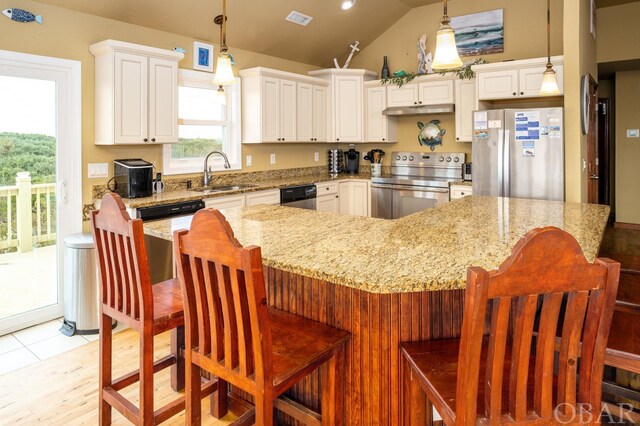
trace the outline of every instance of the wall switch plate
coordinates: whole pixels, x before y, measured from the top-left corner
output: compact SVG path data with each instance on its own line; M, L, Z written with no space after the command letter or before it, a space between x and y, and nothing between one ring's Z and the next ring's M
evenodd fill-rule
M627 138L639 138L640 136L640 129L627 129Z
M88 163L88 178L103 178L108 177L108 163Z
M319 161L319 152L315 152L314 155L314 161L317 162Z
M276 154L270 154L270 164L276 164Z
M251 167L252 165L252 155L246 155L246 160L245 162L247 167Z

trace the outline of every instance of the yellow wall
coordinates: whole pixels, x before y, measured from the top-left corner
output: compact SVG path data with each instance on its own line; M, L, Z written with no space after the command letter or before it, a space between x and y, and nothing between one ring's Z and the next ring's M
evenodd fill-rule
M640 25L637 24L640 17L640 2L636 2L612 7L607 7L598 9L597 18L597 59L599 63L626 60L640 59Z
M43 16L44 25L16 23L2 16L0 20L0 49L81 61L82 66L82 121L83 203L91 203L91 185L104 183L107 179L87 179L87 163L98 162L110 162L114 159L139 157L149 160L161 169L162 161L162 146L147 146L107 147L94 145L94 58L88 50L89 45L108 38L172 50L176 45L187 49L188 53L179 66L190 70L192 62L193 39L182 36L94 16L27 0L0 0L0 10L12 7L18 7ZM325 164L327 144L291 145L280 147L274 145L258 146L243 146L243 155L253 154L253 167L245 170L262 170L270 168L283 168L313 166ZM231 48L237 61L238 69L260 66L270 67L304 74L315 67L300 63ZM269 153L277 153L277 164L273 167L269 163ZM321 151L320 162L314 162L314 151ZM212 41L218 39L218 31L212 26ZM108 171L112 173L112 163Z
M640 71L617 72L615 85L616 99L616 115L615 122L617 130L616 135L616 222L640 224L640 197L638 173L638 161L640 157L640 139L634 138L627 138L626 129L640 129Z

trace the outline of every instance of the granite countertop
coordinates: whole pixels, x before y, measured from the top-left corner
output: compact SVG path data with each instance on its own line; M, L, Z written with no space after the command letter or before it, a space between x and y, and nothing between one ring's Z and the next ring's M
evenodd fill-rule
M237 190L229 191L224 191L206 194L198 192L198 188L167 191L147 197L127 199L122 199L128 208L137 208L195 200L229 196L272 189L276 189L284 187L310 184L329 181L339 181L352 179L361 180L369 180L371 175L361 174L341 174L334 176L324 173L320 174L316 174L297 176L292 176L262 180L238 180L228 184L228 186L235 185L250 185L250 187L245 187Z
M280 206L255 206L222 210L242 245L261 245L264 264L269 266L373 293L398 293L431 290L461 289L465 287L466 269L470 266L479 266L489 270L496 269L510 255L512 246L530 230L537 227L554 226L564 229L577 239L589 261L593 261L598 251L609 214L609 206L478 196L469 196L400 219L390 220L333 214ZM145 233L162 239L171 240L173 231L190 227L191 215L177 218L144 223Z

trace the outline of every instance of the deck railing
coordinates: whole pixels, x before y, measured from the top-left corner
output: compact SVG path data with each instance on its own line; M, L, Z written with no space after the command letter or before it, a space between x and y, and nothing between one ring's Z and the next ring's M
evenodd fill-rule
M56 183L32 184L29 172L19 172L16 177L16 185L0 187L0 250L16 248L21 252L27 252L32 250L34 244L42 244L56 239L55 202Z

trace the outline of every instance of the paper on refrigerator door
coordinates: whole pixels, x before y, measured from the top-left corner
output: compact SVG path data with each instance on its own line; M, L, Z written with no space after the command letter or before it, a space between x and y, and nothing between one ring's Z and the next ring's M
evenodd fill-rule
M515 113L515 136L516 140L540 140L540 115L539 111L524 111Z
M487 119L488 121L488 116L486 111L477 111L475 112L474 113L474 130L486 130L488 127Z

